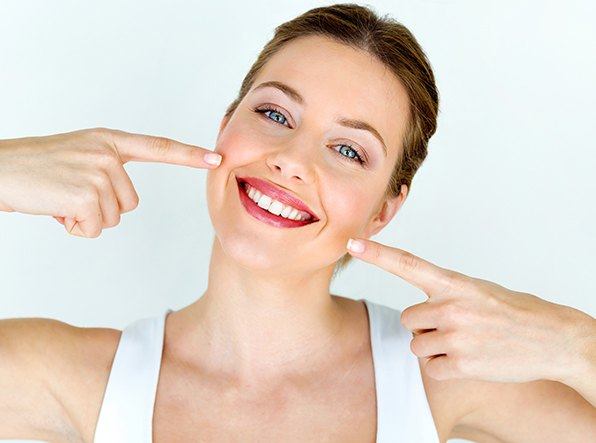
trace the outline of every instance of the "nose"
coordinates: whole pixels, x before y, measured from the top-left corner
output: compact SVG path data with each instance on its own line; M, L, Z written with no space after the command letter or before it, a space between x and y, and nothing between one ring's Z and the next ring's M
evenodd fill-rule
M297 180L307 183L311 183L314 175L313 168L313 152L310 152L303 141L296 140L292 143L286 142L266 158L266 163L274 175L279 175L287 180L291 183Z

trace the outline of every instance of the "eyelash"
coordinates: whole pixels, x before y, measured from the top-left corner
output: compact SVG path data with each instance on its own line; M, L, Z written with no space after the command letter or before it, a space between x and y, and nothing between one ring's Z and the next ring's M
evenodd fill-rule
M343 155L337 150L333 150L336 154L349 161L359 163L362 165L366 165L366 162L363 157L365 157L355 147L348 143L343 143L336 146L346 146L353 150L356 154L356 157L347 157ZM287 118L283 112L274 106L269 105L267 106L261 107L253 109L254 112L261 114L268 120L274 123L285 125L274 120L266 116L265 112L273 111L283 116L287 122Z

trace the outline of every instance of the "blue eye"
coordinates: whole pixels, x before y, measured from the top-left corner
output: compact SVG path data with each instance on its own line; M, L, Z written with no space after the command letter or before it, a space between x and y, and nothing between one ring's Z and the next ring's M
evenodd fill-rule
M269 120L271 120L279 124L289 127L279 120L287 121L287 119L283 113L278 109L272 106L265 106L263 107L254 109L254 111L263 115ZM334 146L347 147L350 151L346 152L352 152L355 154L346 156L341 153L341 149L339 150L335 150L333 151L343 158L349 161L360 163L362 166L366 163L359 151L353 146L349 144L339 144ZM271 114L267 115L268 112L271 112ZM273 118L272 116L278 116Z
M353 156L350 156L346 157L340 153L341 149L339 150L335 150L333 151L337 153L341 156L345 158L352 159L352 161L356 161L362 164L366 163L365 162L362 158L358 152L352 145L348 144L339 144L335 146L346 147L351 151L346 151L349 152L354 152Z
M285 116L281 111L274 107L261 107L263 108L258 108L254 110L256 112L264 115L270 120L272 120L285 126L288 126L281 122L279 121L282 119L287 122L287 120ZM277 118L271 118L272 115L280 116ZM267 115L267 112L271 112L272 114Z

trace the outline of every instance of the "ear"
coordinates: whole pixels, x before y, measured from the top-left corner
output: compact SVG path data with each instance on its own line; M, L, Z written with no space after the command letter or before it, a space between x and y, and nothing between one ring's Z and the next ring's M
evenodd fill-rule
M388 199L384 199L381 201L377 210L364 230L362 237L364 238L368 238L376 234L386 226L393 218L405 201L409 190L407 185L402 184L400 193L398 196Z

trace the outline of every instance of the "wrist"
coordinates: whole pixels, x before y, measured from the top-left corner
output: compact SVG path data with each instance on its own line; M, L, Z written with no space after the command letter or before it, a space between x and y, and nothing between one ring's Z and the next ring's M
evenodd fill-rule
M578 314L569 326L572 332L570 336L569 349L566 360L562 362L562 367L557 381L561 382L575 389L582 388L596 379L596 319L581 311L575 310Z
M4 203L3 202L0 194L0 211L10 212L14 212L14 210ZM7 162L0 155L0 179L4 174L5 176L5 172L2 170L3 163ZM3 153L7 143L5 140L0 140L0 154L2 154ZM6 187L0 181L0 191Z

